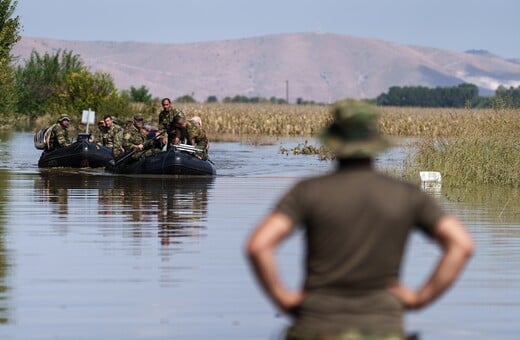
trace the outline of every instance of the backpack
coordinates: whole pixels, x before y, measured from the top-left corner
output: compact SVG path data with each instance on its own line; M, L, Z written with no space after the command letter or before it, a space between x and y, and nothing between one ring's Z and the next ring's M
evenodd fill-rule
M42 150L49 149L50 138L52 129L53 128L55 124L47 128L43 129L42 129L36 132L34 136L34 145L36 149Z

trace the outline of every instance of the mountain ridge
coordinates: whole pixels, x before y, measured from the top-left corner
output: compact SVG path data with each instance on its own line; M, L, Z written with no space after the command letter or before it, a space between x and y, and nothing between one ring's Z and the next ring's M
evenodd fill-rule
M67 50L79 55L87 66L93 71L103 71L111 74L118 88L123 89L145 85L155 97L175 97L187 94L192 95L200 102L213 95L220 99L237 95L285 98L288 90L290 103L298 99L328 102L347 97L356 98L373 98L386 91L392 86L454 86L464 82L469 82L479 86L482 95L492 93L499 85L520 87L520 64L482 50L459 52L422 46L404 45L382 40L327 33L289 33L231 40L223 40L182 44L136 42L84 41L72 41L25 37L14 47L13 54L20 57L19 63L28 58L33 49L40 53L54 53L58 50Z

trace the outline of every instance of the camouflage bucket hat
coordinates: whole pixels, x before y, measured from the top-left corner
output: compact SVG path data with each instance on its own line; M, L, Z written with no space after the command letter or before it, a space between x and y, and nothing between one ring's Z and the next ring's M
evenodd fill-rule
M322 143L326 146L339 158L354 158L371 157L391 146L391 142L380 134L378 128L378 112L375 106L359 101L348 99L337 102L332 109L333 120L330 125L325 128L322 133L321 138Z

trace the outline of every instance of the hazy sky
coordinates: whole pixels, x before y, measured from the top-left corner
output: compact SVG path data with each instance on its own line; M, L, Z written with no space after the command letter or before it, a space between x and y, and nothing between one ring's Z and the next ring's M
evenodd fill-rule
M520 13L520 0L289 0L84 0L19 0L17 11L23 25L22 36L74 40L129 41L182 43L243 38L271 34L298 32L326 32L381 39L398 43L427 46L459 51L471 49L483 49L507 58L520 58L520 35L517 30Z

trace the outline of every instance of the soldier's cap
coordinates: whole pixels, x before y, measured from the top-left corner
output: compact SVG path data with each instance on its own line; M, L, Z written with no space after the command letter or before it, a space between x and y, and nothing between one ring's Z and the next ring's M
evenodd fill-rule
M142 114L137 114L132 118L137 121L141 121L145 119L144 118Z
M68 115L64 114L65 115L61 115L58 120L58 122L62 122L62 121L66 120L70 121L70 117Z
M325 127L321 135L321 141L327 147L339 158L357 158L372 157L391 146L392 142L379 133L378 124L378 119L379 115L376 107L361 101L350 99L340 101L336 102L332 109L333 120L329 126Z

